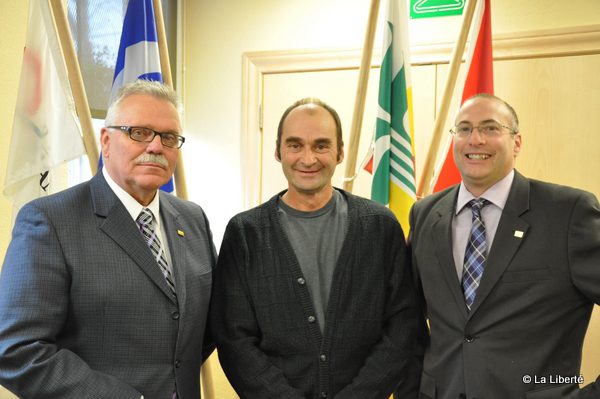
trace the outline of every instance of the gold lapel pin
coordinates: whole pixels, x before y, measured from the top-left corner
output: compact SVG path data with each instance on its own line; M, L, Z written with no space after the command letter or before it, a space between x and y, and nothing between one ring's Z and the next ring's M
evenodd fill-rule
M523 238L524 234L524 232L523 231L515 230L514 233L514 237L521 238Z
M185 235L184 231L181 230L177 230L177 234L182 237L186 236Z

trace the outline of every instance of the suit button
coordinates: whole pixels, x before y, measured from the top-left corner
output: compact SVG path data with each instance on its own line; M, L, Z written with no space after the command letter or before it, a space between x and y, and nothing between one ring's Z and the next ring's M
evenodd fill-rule
M174 320L178 320L180 317L180 313L178 311L174 311L173 313L172 311L172 319Z
M464 338L465 342L470 343L472 343L475 339L474 337L469 335L470 336L465 336Z
M315 317L311 315L311 317L310 315L307 319L309 323L313 323L317 320L316 319Z
M297 283L300 285L305 285L305 279L301 277L297 279Z
M181 361L179 360L175 360L175 364L174 362L175 368L180 368L181 366Z

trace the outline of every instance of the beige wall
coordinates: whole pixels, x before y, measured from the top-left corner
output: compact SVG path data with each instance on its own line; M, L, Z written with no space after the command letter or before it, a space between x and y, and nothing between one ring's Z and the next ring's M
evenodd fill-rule
M369 3L365 0L219 0L181 0L183 11L183 39L181 89L186 110L184 121L189 142L184 153L190 198L205 207L212 224L218 246L227 220L242 208L240 157L241 93L241 66L242 52L253 51L322 48L361 48ZM597 24L600 13L600 0L503 0L493 2L492 22L494 34ZM27 1L3 1L0 12L0 94L0 190L4 185L7 157L27 20ZM411 21L411 43L448 42L455 40L459 19L455 17L438 19ZM9 229L12 211L9 203L0 194L0 254L3 258L9 240ZM380 28L375 42L378 48L381 41ZM0 399L5 397L0 387ZM227 397L216 394L219 399Z
M240 149L242 81L242 53L252 51L303 49L352 49L362 47L369 1L365 0L257 0L253 1L233 0L183 0L183 69L180 81L186 112L184 119L187 136L191 137L190 144L186 142L185 159L190 198L200 203L207 210L218 245L226 223L231 216L242 209ZM600 13L600 0L574 0L567 2L560 0L503 0L492 2L492 30L496 34L597 24ZM460 17L410 21L411 44L452 42L456 39ZM380 47L382 29L378 29L375 46ZM205 187L220 187L219 196ZM219 165L216 174L213 165Z

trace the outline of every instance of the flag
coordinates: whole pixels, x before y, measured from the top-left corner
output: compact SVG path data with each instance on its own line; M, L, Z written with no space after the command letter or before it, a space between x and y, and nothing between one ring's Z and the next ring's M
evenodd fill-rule
M129 0L124 20L111 93L110 102L115 98L120 87L125 84L139 79L143 79L163 82L161 70L155 14L152 0ZM161 189L167 192L174 192L173 177Z
M410 72L407 7L405 0L389 0L384 37L383 56L380 72L378 103L373 161L373 178L371 196L373 200L389 206L400 222L406 233L409 231L408 218L409 211L416 198L413 134L412 89L410 83Z
M467 70L467 74L461 100L461 104L467 99L472 96L479 93L484 93L493 94L493 68L491 22L491 13L490 0L480 0L477 5L473 20L469 43L469 47L466 65ZM461 181L461 176L454 162L452 144L451 140L448 141L449 145L444 161L436 174L433 191L437 192L442 190Z
M30 1L27 33L13 125L12 135L8 159L7 171L3 193L17 209L32 199L62 190L67 186L56 179L55 169L66 162L86 154L64 60L60 47L48 1Z

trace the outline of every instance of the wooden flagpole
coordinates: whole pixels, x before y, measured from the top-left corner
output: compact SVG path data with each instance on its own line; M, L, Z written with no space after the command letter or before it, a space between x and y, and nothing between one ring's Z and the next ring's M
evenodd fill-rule
M160 0L153 0L153 5L155 13L157 31L160 62L162 75L164 83L173 89L173 83L169 58L163 14L162 9L162 5ZM186 183L182 152L180 152L174 174L176 193L179 198L188 199L187 185ZM215 395L210 362L207 359L201 367L201 375L203 395L206 399L214 399Z
M343 185L345 191L352 192L354 180L356 175L356 161L360 139L362 123L366 98L366 94L371 63L374 39L377 22L380 0L372 0L369 13L369 17L365 37L360 68L359 71L359 77L351 127L348 148L346 155L346 164Z
M477 1L483 0L468 0L463 13L462 23L458 39L452 54L447 78L444 89L443 95L433 128L433 134L428 152L426 157L417 192L417 198L423 197L431 193L431 188L436 160L443 132L444 125L446 121L450 104L454 90L467 38L472 21Z
M94 132L90 110L81 73L70 30L64 5L62 0L48 0L64 60L66 65L68 77L77 112L82 130L84 146L87 154L92 174L93 175L97 172L99 157L99 153Z
M161 70L164 83L173 89L173 83L170 65L163 15L161 1L159 0L153 0L153 4L156 18L156 22ZM188 200L188 194L183 161L183 152L180 150L176 168L174 172L175 186L177 197Z

